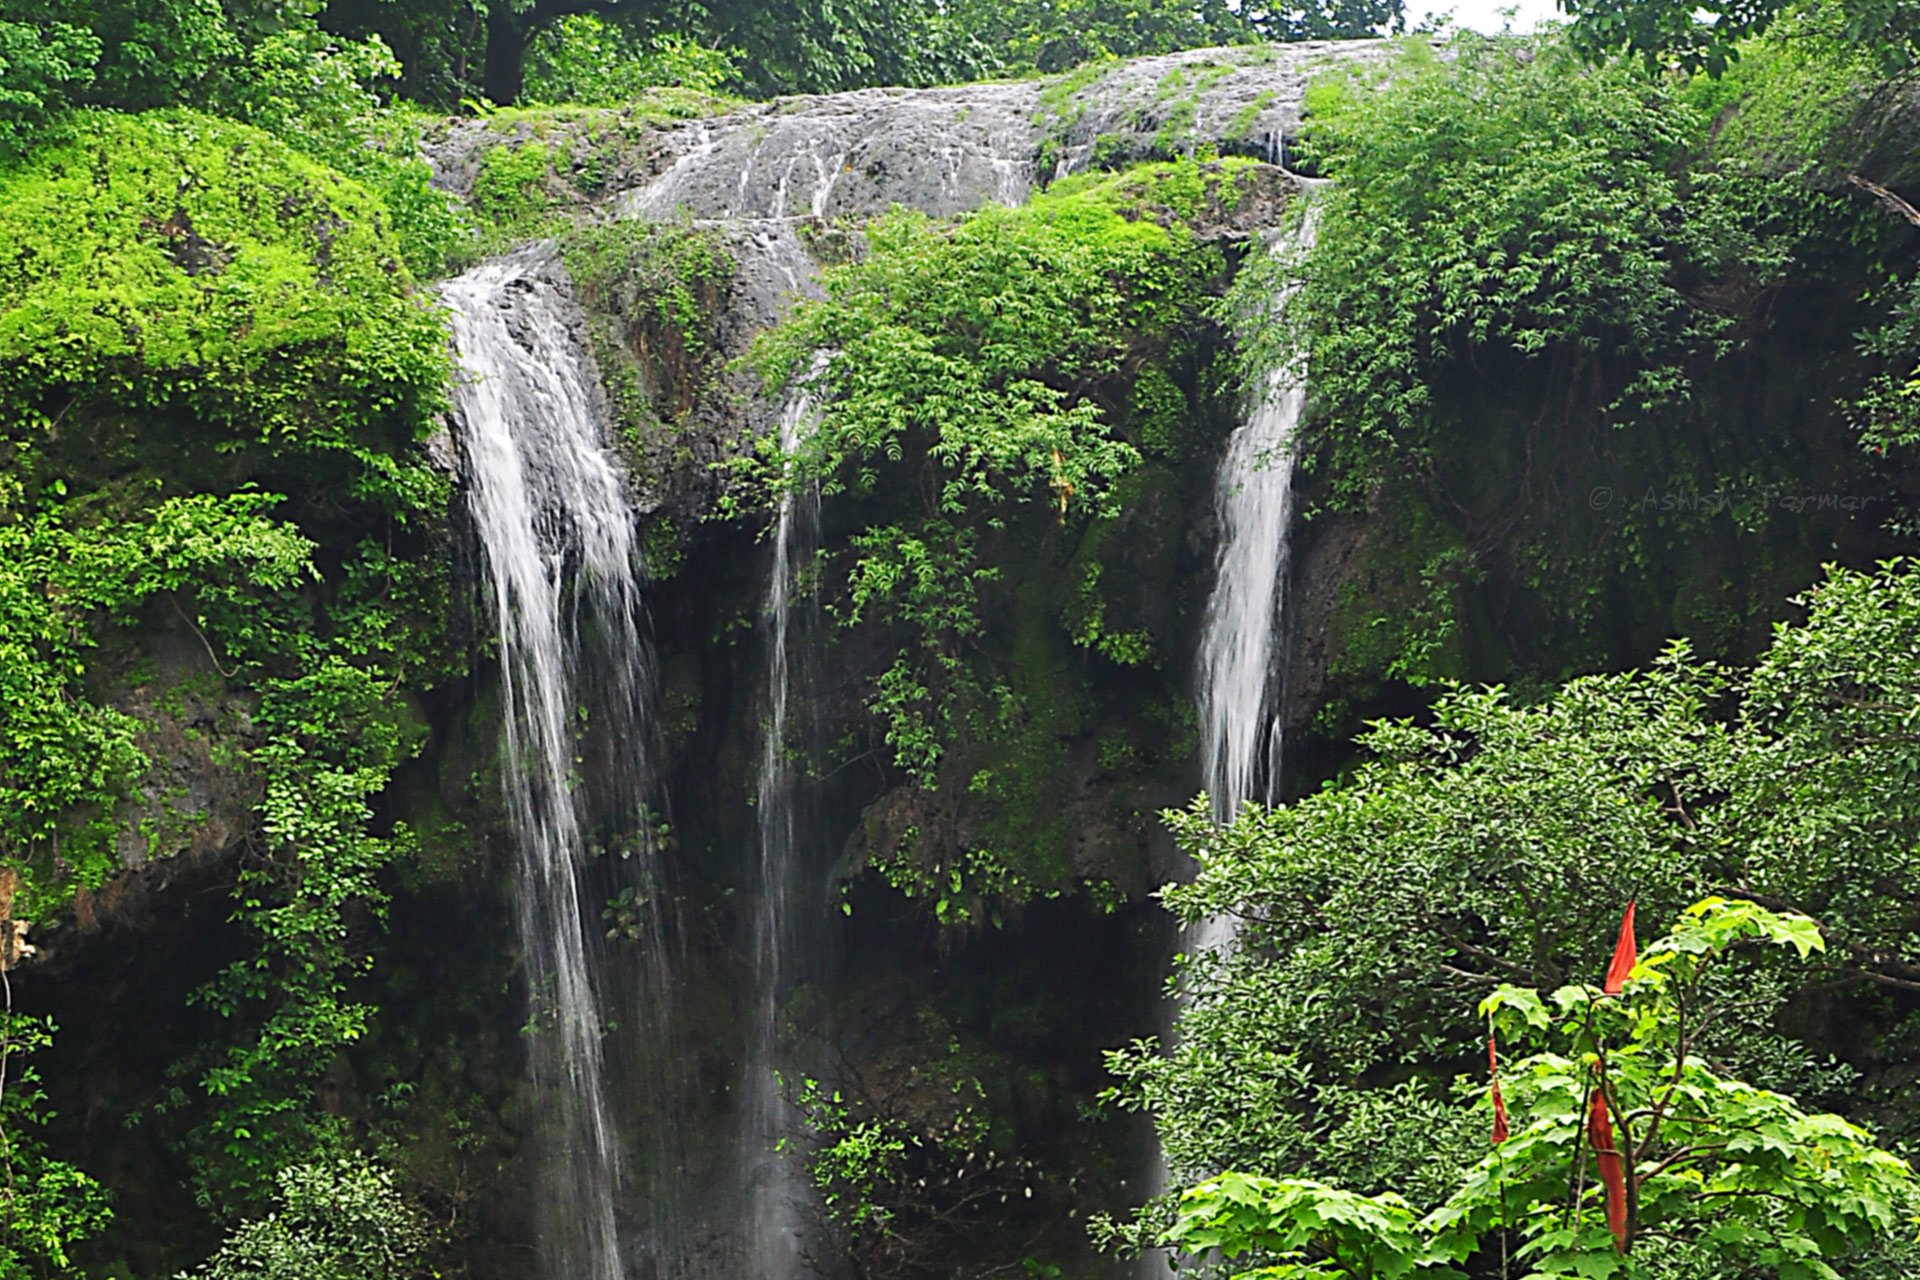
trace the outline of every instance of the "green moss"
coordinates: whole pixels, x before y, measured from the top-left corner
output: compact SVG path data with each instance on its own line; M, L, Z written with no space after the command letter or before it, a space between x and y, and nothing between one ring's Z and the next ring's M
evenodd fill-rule
M1131 140L1124 134L1102 134L1095 139L1090 155L1089 167L1094 170L1105 170L1117 167L1115 162L1123 159L1130 150Z
M1083 64L1066 73L1048 79L1041 90L1038 101L1039 123L1048 124L1079 112L1072 100L1081 92L1099 81L1118 65L1115 59L1098 59Z
M1176 102L1168 111L1151 144L1151 154L1161 157L1172 157L1192 153L1198 142L1196 126L1197 101L1189 98Z
M496 107L485 113L489 128L506 133L526 127L543 136L561 133L571 126L587 125L599 129L614 127L635 131L692 119L706 118L744 106L745 99L673 86L653 86L614 107L587 106L573 104Z
M554 149L546 143L535 142L514 146L501 145L486 149L470 196L471 206L484 222L499 231L512 233L528 231L561 202L546 189L553 171Z
M423 432L441 399L446 363L443 326L424 298L415 295L378 201L363 189L250 128L182 111L134 116L97 113L81 118L71 139L0 173L0 401L12 439L31 454L59 419L69 434L106 415L135 412L181 418L195 436L226 452L248 447L342 451L402 484L385 462L395 436Z
M1397 487L1382 496L1370 525L1392 531L1392 536L1367 539L1360 561L1343 586L1331 624L1329 679L1351 696L1364 698L1376 695L1384 681L1423 686L1470 675L1464 649L1461 588L1477 571L1457 532L1439 519L1411 487ZM1331 706L1322 717L1334 725L1345 715L1345 707Z
M691 426L724 366L716 331L738 268L721 232L635 221L622 221L578 228L563 238L564 257L581 301L596 322L591 333L594 353L609 393L617 425L630 450L638 475L657 474L690 461L676 455L680 434Z
M621 107L541 106L496 109L486 116L477 141L481 161L466 203L480 230L478 241L468 246L469 258L500 251L517 240L565 233L586 209L607 195L622 177L643 167L655 151L654 132L660 125L714 114L740 106L739 100L668 87L649 92Z
M1229 137L1236 139L1243 139L1251 129L1259 117L1271 103L1275 95L1270 89L1261 92L1254 100L1246 104L1235 116L1229 127Z
M686 557L686 540L684 531L672 519L659 515L642 517L640 542L643 556L650 578L656 581L670 579L683 568Z
M1116 233L1113 224L1146 222L1167 230L1198 219L1216 208L1228 212L1237 207L1260 164L1241 157L1213 158L1182 157L1133 166L1120 172L1091 171L1067 177L1031 199L1029 207L1036 215L1064 221L1086 239Z
M1039 174L1044 178L1056 170L1067 132L1085 115L1085 104L1076 100L1081 91L1102 79L1116 65L1114 59L1101 59L1085 63L1064 74L1048 79L1040 91L1035 119L1043 134L1037 157Z

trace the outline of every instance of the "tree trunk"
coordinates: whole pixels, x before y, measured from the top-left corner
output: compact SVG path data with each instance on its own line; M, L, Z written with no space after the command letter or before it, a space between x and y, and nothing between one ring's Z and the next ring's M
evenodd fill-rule
M483 77L483 91L486 98L496 106L509 106L517 103L524 89L524 56L532 31L531 14L515 14L510 6L510 0L493 0L488 9L486 50Z

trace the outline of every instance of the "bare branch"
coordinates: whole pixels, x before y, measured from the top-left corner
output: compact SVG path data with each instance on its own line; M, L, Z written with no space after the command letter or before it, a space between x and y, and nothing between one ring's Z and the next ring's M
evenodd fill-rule
M1856 187L1870 194L1887 209L1916 226L1920 226L1920 210L1892 191L1857 174L1849 174L1848 181Z

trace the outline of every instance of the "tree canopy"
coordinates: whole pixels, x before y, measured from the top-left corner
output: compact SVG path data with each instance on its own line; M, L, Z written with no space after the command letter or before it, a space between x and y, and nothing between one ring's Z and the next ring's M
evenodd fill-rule
M1520 1268L1529 1276L1633 1280L1676 1274L1767 1275L1840 1280L1834 1261L1853 1268L1904 1246L1902 1226L1920 1203L1920 1187L1906 1162L1876 1146L1870 1134L1838 1116L1807 1113L1790 1097L1731 1078L1699 1053L1699 1033L1716 1015L1711 972L1738 949L1777 945L1805 957L1826 947L1814 921L1716 897L1694 905L1638 959L1618 952L1603 987L1574 982L1549 992L1503 983L1482 1002L1493 1076L1485 1096L1491 1140L1440 1205L1423 1215L1393 1191L1364 1196L1309 1180L1223 1173L1186 1192L1166 1241L1194 1254L1214 1250L1241 1263L1230 1270L1242 1277L1425 1277L1447 1280ZM1495 1045L1535 1045L1539 1052L1500 1068ZM1632 947L1631 910L1620 941ZM1255 1258L1269 1266L1242 1271Z
M1810 1052L1780 1019L1806 988L1852 988L1862 1000L1920 988L1920 908L1908 891L1920 818L1907 783L1920 763L1920 672L1920 574L1903 562L1870 574L1838 570L1804 597L1807 621L1783 627L1750 670L1703 664L1677 645L1650 671L1578 679L1530 705L1501 690L1456 689L1439 699L1431 724L1379 722L1361 740L1371 757L1347 782L1270 811L1251 805L1229 825L1216 825L1204 800L1169 819L1203 873L1164 895L1185 922L1224 917L1240 923L1237 945L1188 959L1181 981L1188 1000L1170 1048L1143 1043L1113 1055L1121 1102L1154 1111L1175 1176L1195 1182L1224 1169L1342 1178L1367 1190L1396 1187L1421 1212L1447 1201L1433 1229L1472 1218L1452 1179L1491 1188L1496 1166L1474 1164L1472 1131L1432 1085L1356 1088L1353 1083L1414 1068L1427 1078L1475 1059L1486 1011L1522 1010L1513 1032L1560 1030L1594 1054L1584 997L1499 996L1517 985L1552 993L1602 970L1619 907L1637 898L1644 918L1672 914L1701 895L1738 894L1807 917L1778 938L1819 953L1807 967L1733 944L1740 929L1780 932L1765 908L1700 908L1655 953L1682 963L1690 998L1718 1000L1714 1016L1682 1015L1663 979L1645 988L1658 1007L1615 1022L1620 1035L1666 1045L1643 1080L1692 1079L1672 1055L1676 1025L1685 1027L1683 1057L1745 1083L1689 1082L1703 1105L1785 1107L1777 1121L1808 1139L1852 1132L1800 1117L1773 1093L1843 1102L1853 1073ZM1515 1068L1527 1106L1576 1117L1587 1085L1560 1052ZM1530 1138L1500 1175L1518 1189ZM1575 1137L1539 1128L1566 1158ZM1697 929L1735 930L1721 941L1689 941ZM1709 953L1732 966L1715 973L1694 966Z
M1801 37L1827 38L1870 51L1888 72L1912 66L1920 33L1920 9L1907 0L1824 0L1808 5L1794 5L1787 0L1558 0L1561 9L1572 19L1571 40L1575 49L1596 62L1624 52L1652 64L1720 76L1739 55L1742 42L1763 32L1789 13L1799 21Z

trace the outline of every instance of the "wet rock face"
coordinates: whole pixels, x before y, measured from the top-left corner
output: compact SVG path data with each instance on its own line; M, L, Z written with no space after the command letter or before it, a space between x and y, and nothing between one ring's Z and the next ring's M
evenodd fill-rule
M1392 50L1387 41L1345 41L1198 50L1119 63L1079 84L1072 76L1048 82L998 82L929 90L874 90L785 100L681 128L661 141L677 157L661 176L618 199L625 216L698 218L871 217L897 204L935 216L953 216L991 203L1018 204L1035 184L1093 167L1188 153L1208 144L1224 151L1282 159L1285 139L1298 132L1309 79L1334 67L1381 60Z
M245 764L245 749L256 744L250 722L251 700L225 691L212 655L195 638L174 630L153 635L145 646L161 677L125 691L118 707L141 722L138 744L150 761L146 774L116 815L120 828L116 848L122 866L132 869L182 856L197 860L212 857L255 828L253 812L264 792L259 772ZM79 906L84 921L87 904Z
M1044 137L1039 141L1051 163L1046 181L1087 170L1188 153L1204 145L1285 165L1287 141L1297 136L1303 117L1306 90L1311 80L1334 69L1379 63L1392 55L1394 43L1383 40L1301 42L1198 50L1125 61L1063 97L1056 88L1042 104Z
M559 168L549 185L556 200L583 205L607 203L616 216L706 220L869 218L897 204L943 218L995 203L1019 204L1033 187L1076 172L1193 152L1201 147L1283 161L1287 140L1299 131L1308 81L1333 67L1379 62L1393 51L1386 40L1261 45L1198 50L1122 62L1047 80L987 83L934 89L874 89L782 99L680 124L653 123L635 109L558 113L551 119L454 121L424 142L436 187L464 197L472 192L487 152L494 147L548 146Z
M951 216L993 203L1019 204L1033 184L1039 86L1031 83L992 83L948 89L859 91L818 97L787 99L680 129L668 142L678 156L659 178L619 198L618 209L628 217L713 219L870 217L898 204L936 216Z

